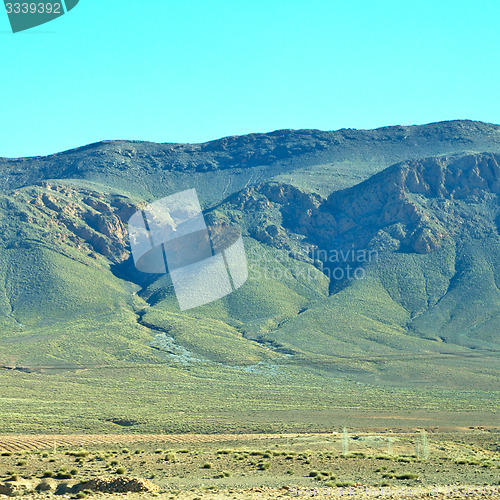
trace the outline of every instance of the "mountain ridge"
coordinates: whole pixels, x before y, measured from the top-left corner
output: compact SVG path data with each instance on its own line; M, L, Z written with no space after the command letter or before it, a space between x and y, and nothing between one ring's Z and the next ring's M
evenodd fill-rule
M153 199L176 186L184 188L201 186L209 176L212 188L201 190L202 201L207 205L212 205L250 184L272 179L287 181L304 189L321 192L324 196L335 190L354 185L392 164L411 158L457 153L467 150L479 152L500 152L500 126L471 121L450 121L406 127L398 126L368 130L342 129L338 131L298 130L282 130L264 134L251 134L243 136L233 136L199 144L186 144L116 141L105 141L47 156L12 159L0 158L0 167L4 180L0 185L0 190L6 191L45 180L62 179L79 179L122 190L126 187L130 193Z

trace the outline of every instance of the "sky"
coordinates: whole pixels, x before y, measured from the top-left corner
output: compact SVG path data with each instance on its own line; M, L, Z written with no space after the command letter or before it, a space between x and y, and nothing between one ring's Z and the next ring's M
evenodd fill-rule
M389 125L412 125L452 119L469 119L500 123L500 67L499 0L262 0L231 2L227 0L81 0L71 12L45 25L13 35L5 12L0 9L0 157L45 155L102 140L127 139L161 142L202 142L226 136L286 129L374 128Z

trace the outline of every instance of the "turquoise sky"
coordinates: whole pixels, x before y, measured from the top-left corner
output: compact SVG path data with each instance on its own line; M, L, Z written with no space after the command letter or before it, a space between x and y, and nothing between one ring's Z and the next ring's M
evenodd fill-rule
M74 10L47 25L12 35L6 13L0 10L0 81L1 99L0 156L24 156L51 153L105 139L136 139L163 142L199 142L230 135L270 131L283 128L371 128L395 124L417 124L457 118L500 123L500 63L500 0L263 0L234 2L213 0L82 0Z

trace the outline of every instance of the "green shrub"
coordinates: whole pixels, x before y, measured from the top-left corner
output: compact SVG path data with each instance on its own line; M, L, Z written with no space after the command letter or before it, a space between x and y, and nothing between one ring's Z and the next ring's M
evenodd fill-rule
M399 480L412 480L417 479L419 478L418 474L410 473L404 473L406 474L395 475L395 478Z
M120 475L124 474L125 473L125 469L122 467L120 467L116 469L116 473Z
M203 464L202 468L207 469L212 469L213 466L212 465L210 462L207 462Z
M125 448L120 451L124 454L129 454L130 452L131 451L127 448Z
M268 462L261 462L263 463L259 463L258 468L260 470L267 470L269 469L271 464Z
M166 454L165 459L167 461L171 462L175 462L176 460L176 453L174 452L170 452Z
M48 470L43 473L43 477L50 478L48 477L52 477L54 476L54 472L49 470Z

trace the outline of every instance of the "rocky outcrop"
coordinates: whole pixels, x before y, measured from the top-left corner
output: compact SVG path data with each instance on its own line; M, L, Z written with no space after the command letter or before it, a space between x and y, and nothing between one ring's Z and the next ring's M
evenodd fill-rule
M121 263L129 257L128 235L126 225L131 215L139 208L139 204L123 196L105 194L84 189L74 188L63 184L57 185L42 182L37 187L15 191L12 196L15 201L10 203L9 207L19 219L28 224L37 223L43 233L44 243L62 244L81 250L86 248L91 255L100 255L114 263Z
M401 163L387 169L364 182L346 190L334 192L326 200L313 193L306 193L293 186L271 183L245 189L230 199L231 204L246 214L263 212L249 229L249 233L261 241L282 248L291 248L290 233L304 235L310 241L323 248L369 248L401 250L425 254L439 248L445 238L458 235L467 229L473 232L481 231L481 225L488 224L479 214L472 223L468 216L470 207L475 203L487 201L496 206L497 195L500 191L500 155L490 154L471 154L455 157L442 157ZM498 230L497 218L484 231Z
M112 478L105 478L101 477L93 478L80 484L81 489L86 489L94 491L109 493L126 493L130 492L147 493L159 492L159 487L147 479L143 479L123 476L124 477Z
M20 479L20 480L0 482L0 495L13 496L22 496L28 494L34 490L32 483L24 479Z

